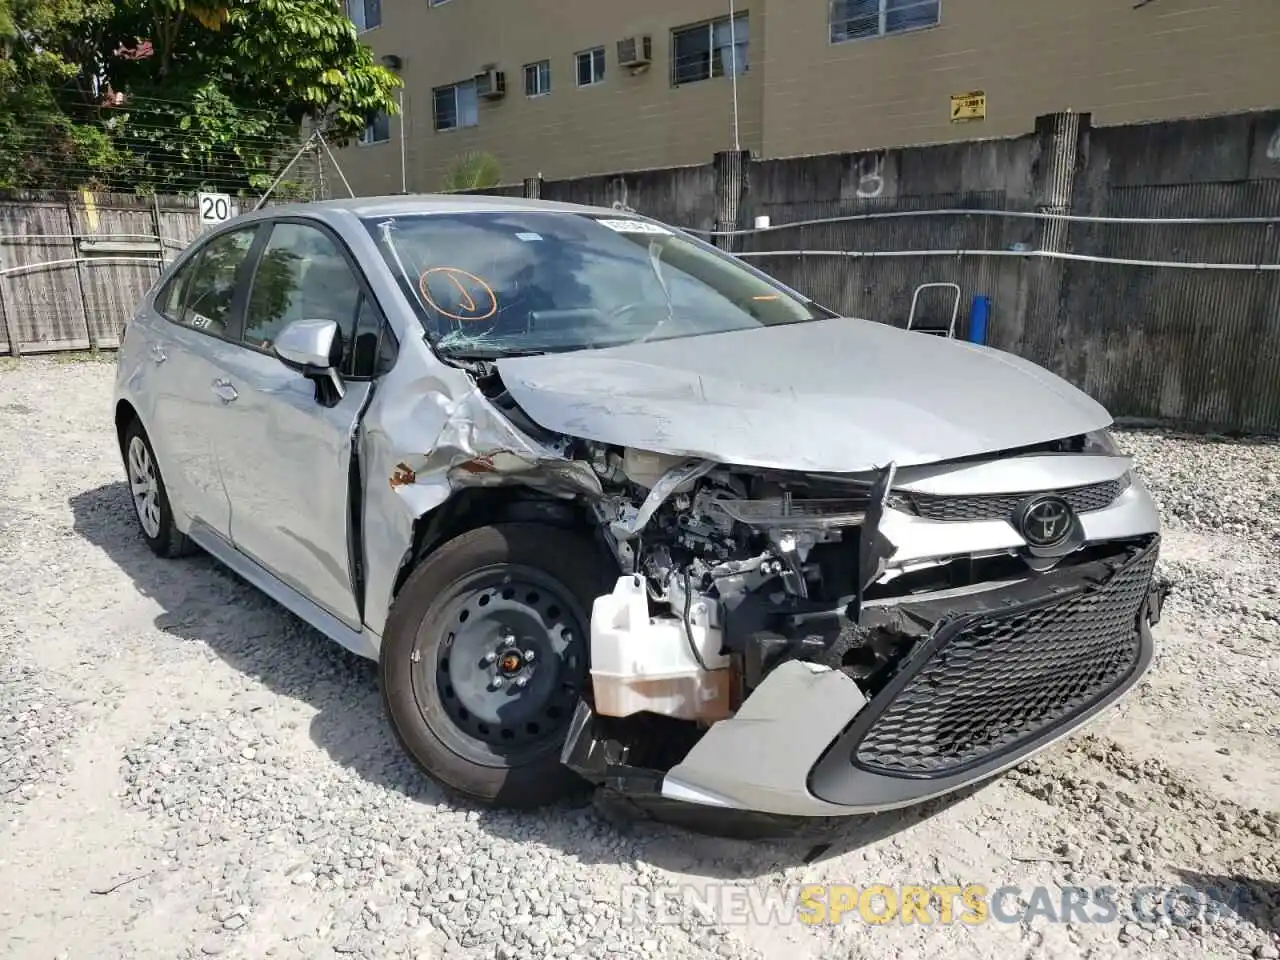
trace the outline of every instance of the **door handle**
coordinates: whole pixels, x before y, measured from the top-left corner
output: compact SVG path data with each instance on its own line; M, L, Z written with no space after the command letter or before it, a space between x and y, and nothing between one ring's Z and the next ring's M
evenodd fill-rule
M232 384L228 381L224 379L218 379L213 382L212 387L213 391L224 404L231 402L238 398L238 393Z
M162 348L158 343L152 343L150 350L151 356L154 362L161 363L165 361L167 357Z

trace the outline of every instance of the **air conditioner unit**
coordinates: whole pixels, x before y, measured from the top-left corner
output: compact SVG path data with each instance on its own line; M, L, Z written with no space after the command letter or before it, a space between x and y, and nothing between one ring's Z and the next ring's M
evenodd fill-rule
M641 67L649 65L652 59L652 44L650 35L626 37L617 42L617 54L619 65L623 67Z
M503 71L492 68L487 68L474 76L478 97L490 100L497 100L503 98L506 92L505 75Z

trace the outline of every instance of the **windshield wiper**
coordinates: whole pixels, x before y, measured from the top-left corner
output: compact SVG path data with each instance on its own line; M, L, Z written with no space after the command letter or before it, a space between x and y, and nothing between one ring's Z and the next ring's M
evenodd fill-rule
M448 358L466 360L494 360L506 358L534 356L541 355L550 351L544 349L526 348L506 348L495 346L488 347L481 345L451 347L447 346L436 346L440 354Z

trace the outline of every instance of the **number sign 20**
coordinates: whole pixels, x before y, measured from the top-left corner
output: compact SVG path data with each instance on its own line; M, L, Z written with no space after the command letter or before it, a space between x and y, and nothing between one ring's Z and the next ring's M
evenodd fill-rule
M230 195L215 193L200 193L198 199L201 222L205 224L217 224L229 220L234 214Z

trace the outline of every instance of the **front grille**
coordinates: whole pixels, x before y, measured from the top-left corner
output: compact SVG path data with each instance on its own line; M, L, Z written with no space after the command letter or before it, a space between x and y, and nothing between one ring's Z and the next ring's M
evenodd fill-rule
M1048 603L1024 604L961 621L949 636L945 627L932 642L937 646L909 678L897 678L901 687L872 722L854 750L852 761L863 769L900 776L933 777L957 773L1011 750L1088 709L1130 677L1141 655L1137 619L1150 585L1158 551L1158 540L1104 583Z
M954 522L1002 519L1010 519L1019 505L1034 493L1033 492L958 496L904 492L898 495L900 504L916 515L935 521ZM1077 514L1103 509L1115 501L1128 485L1124 478L1054 491L1036 491L1035 493L1051 494L1063 497Z

